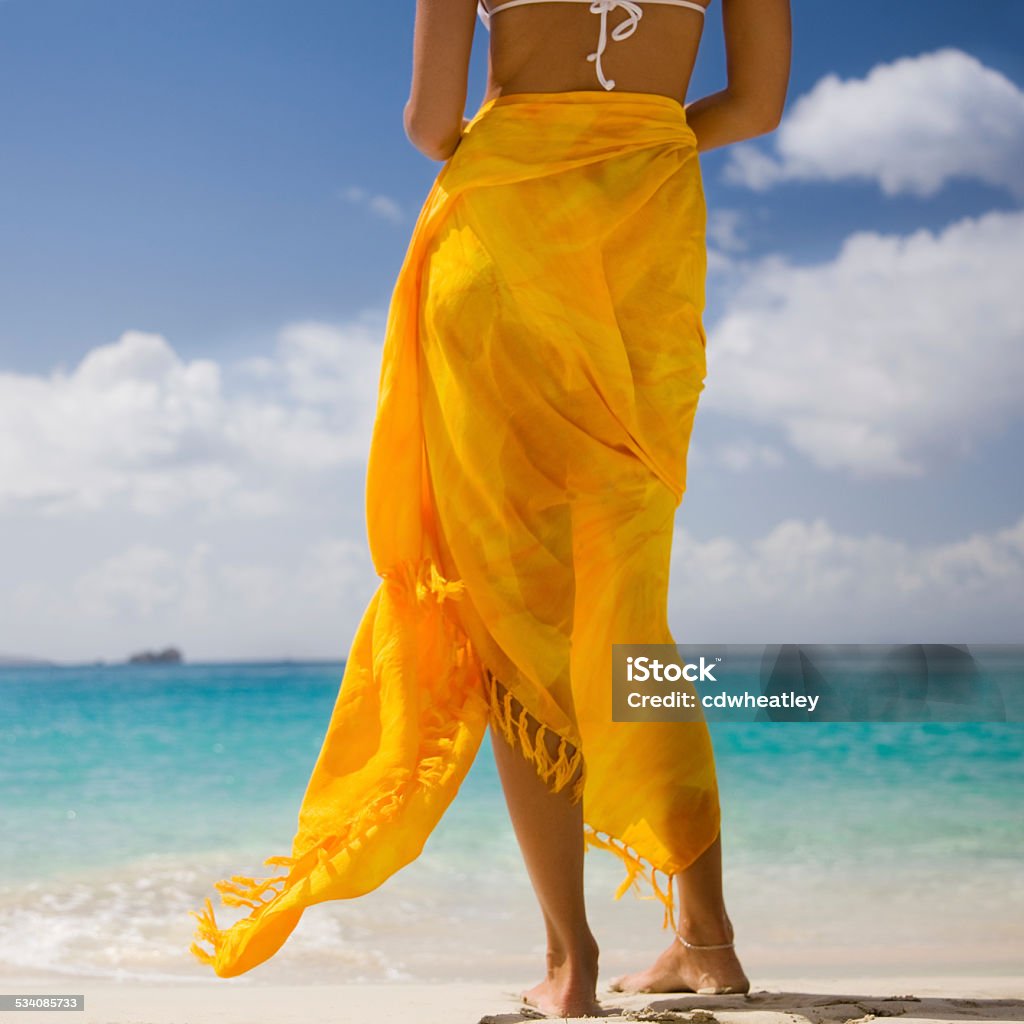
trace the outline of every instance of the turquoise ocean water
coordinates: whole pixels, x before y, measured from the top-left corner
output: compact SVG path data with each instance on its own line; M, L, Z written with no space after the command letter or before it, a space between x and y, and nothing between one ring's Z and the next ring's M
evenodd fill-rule
M270 874L262 859L289 852L297 811L337 695L342 664L284 663L0 669L0 972L9 976L52 969L83 977L158 978L187 975L224 983L186 953L194 922L187 914L228 874ZM964 968L1010 974L1024 959L1020 921L1024 919L1024 723L883 723L711 722L723 805L727 898L748 968L765 971L864 970L928 972ZM542 930L509 822L487 739L469 777L421 858L368 897L312 907L277 958L234 983L291 980L530 979L541 963ZM605 968L628 969L663 947L660 906L628 895L616 903L611 896L623 873L612 856L593 850L587 857L588 898ZM242 914L216 905L221 924Z

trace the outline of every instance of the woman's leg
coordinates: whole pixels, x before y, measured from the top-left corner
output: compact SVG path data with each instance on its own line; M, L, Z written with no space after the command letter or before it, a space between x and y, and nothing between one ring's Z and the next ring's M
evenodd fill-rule
M723 991L742 993L749 990L749 982L733 949L695 950L685 947L673 937L670 945L647 970L615 979L609 984L613 990L627 992L710 991L718 994ZM689 942L698 945L716 945L733 942L733 929L725 908L722 888L721 835L688 869L677 876L680 905L678 933Z
M491 727L492 745L510 816L544 919L547 935L547 968L545 980L522 994L524 1000L545 1012L562 1016L600 1015L602 1011L596 997L599 949L586 920L583 880L584 851L582 805L569 803L573 780L557 794L551 792L539 777L533 764L509 744L499 729ZM555 754L550 732L544 735Z

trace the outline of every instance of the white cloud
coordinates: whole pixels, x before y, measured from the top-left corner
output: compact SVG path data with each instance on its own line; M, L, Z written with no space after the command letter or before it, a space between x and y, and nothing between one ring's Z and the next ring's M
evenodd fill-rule
M701 447L697 459L694 458L696 446L691 444L688 457L688 462L692 468L698 461L705 465L721 466L737 472L745 471L755 467L769 467L773 468L783 465L785 458L783 454L777 447L747 439L716 443L706 455Z
M822 519L782 521L750 544L723 537L697 540L685 529L678 531L673 551L670 620L677 642L764 643L948 643L1015 642L1019 640L1019 612L1024 586L1024 517L1008 527L947 542L917 546L875 534L856 536L838 532Z
M399 206L394 200L389 197L381 195L376 195L370 198L368 205L370 209L375 213L382 217L395 223L401 223L404 219Z
M1020 300L1019 270L1024 236L1024 212L993 212L979 218L964 218L936 234L923 229L904 237L861 231L847 238L834 261L798 267L775 255L750 264L726 314L709 329L707 388L702 400L707 408L777 428L790 445L822 468L848 471L858 476L917 476L930 465L969 453L979 439L1002 429L1021 414L1021 381L1024 377L1024 304Z
M732 252L746 250L749 245L739 232L746 216L743 211L731 208L716 208L709 210L706 230L708 241L715 244L718 248L726 252Z
M377 392L385 317L379 310L341 326L310 322L293 323L280 330L274 350L232 363L182 358L163 336L132 331L87 353L76 367L47 374L0 373L0 534L5 538L0 606L0 653L25 651L57 659L121 658L145 646L181 645L188 657L345 656L353 627L377 581L367 548L362 496Z
M109 618L114 616L127 621L150 618L155 612L160 612L178 596L179 567L171 553L159 547L143 544L137 544L93 567L79 577L74 583L75 602L83 615L93 618Z
M342 197L351 203L367 208L375 215L396 224L401 224L405 218L398 203L392 198L382 194L372 194L365 189L358 186L349 186L341 191Z
M297 476L364 462L372 429L384 323L378 316L339 327L306 321L283 329L273 355L253 357L230 369L208 359L182 360L163 336L128 330L116 342L92 349L70 375L59 370L48 376L0 373L0 507L27 502L43 514L58 515L102 507L124 498L135 511L156 515L174 513L183 505L198 504L217 514L250 516L281 510L282 494ZM246 386L233 389L235 375Z
M795 102L772 137L775 152L771 157L750 143L734 147L725 170L726 179L761 191L784 180L876 180L886 195L909 193L924 197L933 195L951 178L973 178L1024 196L1024 93L1006 76L959 49L949 48L876 66L864 78L844 80L830 73Z
M288 395L298 403L313 406L342 406L348 411L359 405L374 405L376 398L384 323L378 319L348 324L343 330L331 325L309 321L299 322L287 326L279 333L276 365L285 371ZM370 398L369 404L363 399L368 393Z

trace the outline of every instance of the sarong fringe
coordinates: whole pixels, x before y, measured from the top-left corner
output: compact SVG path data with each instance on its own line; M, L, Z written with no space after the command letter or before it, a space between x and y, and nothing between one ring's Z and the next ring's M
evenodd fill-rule
M517 715L512 706L513 694L506 686L503 699L498 693L499 681L490 670L484 668L485 691L490 711L491 721L498 727L508 743L534 765L540 778L553 793L561 792L578 772L579 776L570 793L571 804L575 804L582 800L585 782L585 766L582 751L575 747L570 755L568 741L542 723L537 722L534 737L531 743L529 728L532 717L522 705ZM549 732L560 738L557 752L553 757L544 739Z
M249 906L252 912L244 920L258 920L289 888L332 859L343 849L353 848L380 825L399 815L405 796L417 786L427 790L440 784L448 771L449 753L460 724L458 716L439 704L464 700L466 695L454 693L456 681L464 679L466 659L473 655L468 641L451 617L440 610L444 601L459 598L465 589L462 581L446 581L430 558L415 562L400 563L380 576L398 582L404 593L413 598L419 614L436 617L431 626L440 627L445 647L452 653L448 669L441 678L432 680L431 691L438 703L425 709L422 719L423 737L415 771L402 771L385 778L379 794L358 808L340 809L353 812L336 833L324 837L299 855L268 857L263 864L291 869L289 873L260 878L238 875L214 883L224 906ZM188 949L197 960L213 967L226 934L241 921L225 929L218 927L211 900L206 897L202 911L188 911L196 920L195 939L212 944L212 954L193 941Z
M606 833L603 834L584 823L584 834L585 850L593 847L611 852L621 860L626 868L628 874L613 895L617 901L631 888L639 899L659 900L664 907L663 928L677 929L674 900L674 876L670 873L657 869L619 839ZM651 888L651 894L645 894L639 890L641 880ZM659 884L657 877L659 872L668 878L664 888Z

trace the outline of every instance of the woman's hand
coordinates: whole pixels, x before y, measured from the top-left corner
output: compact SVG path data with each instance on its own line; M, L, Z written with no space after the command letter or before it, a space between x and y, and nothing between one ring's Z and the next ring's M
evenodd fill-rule
M464 116L462 120L462 125L459 138L451 152L447 156L443 156L440 158L446 162L454 154L461 142L467 127L471 119Z

